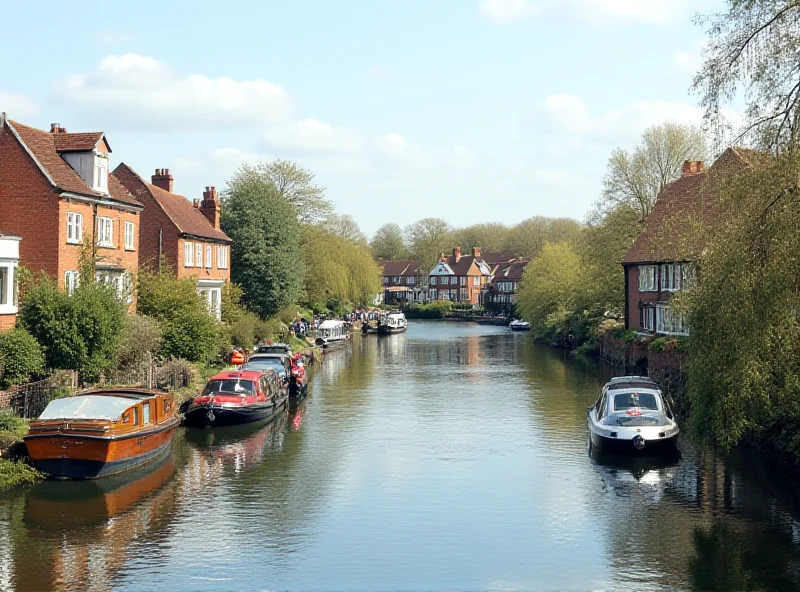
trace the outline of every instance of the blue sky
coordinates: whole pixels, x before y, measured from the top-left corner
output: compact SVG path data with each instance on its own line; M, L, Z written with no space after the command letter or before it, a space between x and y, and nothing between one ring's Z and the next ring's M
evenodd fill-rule
M93 7L81 3L0 2L5 24L0 48L6 57L0 81L0 108L11 118L43 129L58 121L70 131L105 130L112 148L112 167L123 160L146 177L156 168L171 168L178 193L199 198L205 185L221 187L240 162L286 158L314 171L340 213L352 214L368 235L389 220L404 225L426 216L443 217L456 226L489 221L512 223L534 215L582 217L599 195L607 157L614 147L633 147L644 127L667 120L700 123L697 98L688 91L705 33L691 18L720 6L721 0L541 0L267 1L107 3Z

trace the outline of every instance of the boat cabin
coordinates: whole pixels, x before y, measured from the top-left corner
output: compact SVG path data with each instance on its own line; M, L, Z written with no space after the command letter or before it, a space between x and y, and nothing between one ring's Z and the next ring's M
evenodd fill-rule
M595 405L596 421L607 425L630 426L647 426L664 425L672 420L674 416L668 402L663 396L658 386L649 379L642 377L620 377L611 380L603 389L600 397Z
M207 398L221 396L237 396L255 400L262 400L269 399L280 392L280 380L276 372L270 369L259 370L251 369L244 369L240 371L227 371L221 372L209 379L199 398Z
M403 328L407 326L407 321L405 315L401 312L391 312L386 314L382 320L382 324L384 324L391 328Z
M272 343L268 344L260 345L256 347L254 353L265 354L282 354L290 356L294 355L290 345L283 343Z
M318 346L325 346L330 343L344 341L349 337L348 332L348 326L344 321L331 319L322 322L317 330L315 342Z

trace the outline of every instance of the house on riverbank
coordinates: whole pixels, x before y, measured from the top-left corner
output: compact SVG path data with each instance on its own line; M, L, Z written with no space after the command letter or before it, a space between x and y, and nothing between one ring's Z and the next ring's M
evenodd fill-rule
M487 283L483 299L484 306L491 311L501 314L511 314L517 303L517 296L524 272L529 262L521 257L506 263L498 264L494 269L492 279Z
M429 273L428 294L428 300L444 300L461 303L467 303L476 306L482 304L482 293L492 274L492 268L481 258L481 249L477 247L472 248L472 254L468 256L462 256L460 247L455 247L452 256L447 257L442 254L439 261Z
M143 207L122 184L109 174L110 144L103 132L71 133L55 122L48 132L8 120L3 113L0 117L0 230L19 239L19 264L34 272L43 271L57 280L59 286L70 294L78 284L81 254L86 243L96 249L95 266L97 279L111 283L133 311L136 306L132 278L138 269L140 218Z
M122 162L111 175L128 189L146 207L141 215L141 242L140 265L157 271L164 260L173 269L177 277L191 277L196 280L198 293L207 303L210 311L219 319L221 315L222 288L230 279L230 249L233 241L220 229L220 203L217 190L213 187L205 187L202 203L198 198L191 202L183 196L173 193L173 178L168 169L157 169L149 182L140 177L131 167Z
M701 161L688 161L684 163L681 177L663 188L652 211L645 222L644 229L624 258L622 264L625 271L625 328L632 328L641 333L658 334L687 335L689 331L684 315L672 309L671 301L676 294L693 284L696 278L695 261L712 240L714 229L724 218L725 209L721 192L724 183L736 175L747 171L757 154L747 149L729 148L709 168Z
M421 262L417 260L390 260L383 263L382 270L383 302L387 304L410 303L424 303L427 291L426 275L420 267Z

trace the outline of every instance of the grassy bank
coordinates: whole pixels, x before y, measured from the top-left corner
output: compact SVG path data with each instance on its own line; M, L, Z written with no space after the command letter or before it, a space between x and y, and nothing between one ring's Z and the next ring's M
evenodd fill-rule
M24 459L16 458L19 454L22 439L27 433L29 428L27 420L17 417L10 409L2 409L0 413L0 460L0 491L7 490L22 485L31 484L42 479L43 475L27 464Z

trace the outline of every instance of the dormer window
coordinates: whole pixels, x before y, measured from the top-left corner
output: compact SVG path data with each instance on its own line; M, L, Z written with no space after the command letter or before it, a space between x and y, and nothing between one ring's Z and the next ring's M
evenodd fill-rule
M95 159L95 181L93 189L100 192L108 193L108 158L103 154L95 154L94 161Z

